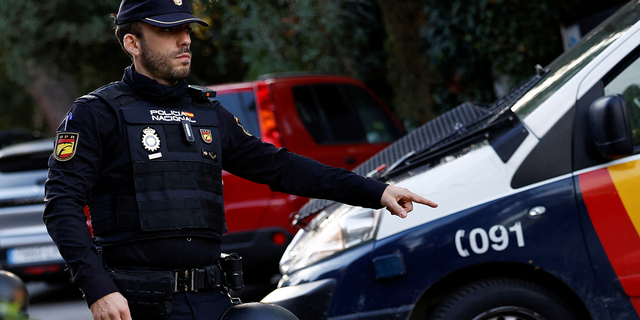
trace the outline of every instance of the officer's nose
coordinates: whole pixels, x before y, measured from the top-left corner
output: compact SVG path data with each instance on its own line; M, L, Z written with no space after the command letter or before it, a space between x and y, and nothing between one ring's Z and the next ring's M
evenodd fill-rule
M190 36L189 32L185 31L184 31L181 38L180 45L181 46L190 46L191 42Z
M187 24L187 27L186 27L181 30L180 31L179 35L180 35L179 39L178 46L190 46L191 42L190 34L190 30Z

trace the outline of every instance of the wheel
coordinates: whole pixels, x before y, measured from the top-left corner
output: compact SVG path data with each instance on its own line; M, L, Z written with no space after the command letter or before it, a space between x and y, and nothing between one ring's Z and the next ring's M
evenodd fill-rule
M434 311L429 320L448 320L452 319L461 320L577 320L577 316L565 302L555 293L537 284L523 280L512 278L495 278L478 281L467 285L459 289L446 298Z

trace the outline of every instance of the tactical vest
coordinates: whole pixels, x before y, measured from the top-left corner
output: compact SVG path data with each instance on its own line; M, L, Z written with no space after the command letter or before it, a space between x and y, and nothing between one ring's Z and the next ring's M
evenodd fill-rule
M107 194L97 195L90 200L89 207L94 235L97 241L104 245L147 239L178 236L201 236L220 239L222 234L227 231L224 215L221 170L221 140L217 116L207 98L193 99L188 95L179 103L168 105L159 105L140 99L129 86L120 81L94 91L91 95L102 98L114 109L119 118L120 137L126 137L128 148L133 169L135 195L118 195L117 185L112 186L113 190Z

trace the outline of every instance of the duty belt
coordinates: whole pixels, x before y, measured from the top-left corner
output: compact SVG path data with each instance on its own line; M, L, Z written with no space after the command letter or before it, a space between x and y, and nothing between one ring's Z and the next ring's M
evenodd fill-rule
M210 288L220 290L221 288L221 276L222 274L218 265L213 265L200 268L198 268L175 270L173 272L175 283L173 292L196 292L203 289Z

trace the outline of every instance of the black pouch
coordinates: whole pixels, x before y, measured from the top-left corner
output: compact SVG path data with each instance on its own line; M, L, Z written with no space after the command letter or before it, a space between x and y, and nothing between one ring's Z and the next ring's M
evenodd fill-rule
M121 294L127 299L131 314L134 319L157 319L167 317L171 313L172 295L174 289L175 283L173 272L169 271L120 270L116 269L114 270L108 270L109 276L113 279Z
M224 278L224 285L228 288L234 291L240 291L244 286L243 278L242 261L242 257L235 253L225 254L227 253L222 253L219 262L221 268L223 272Z

